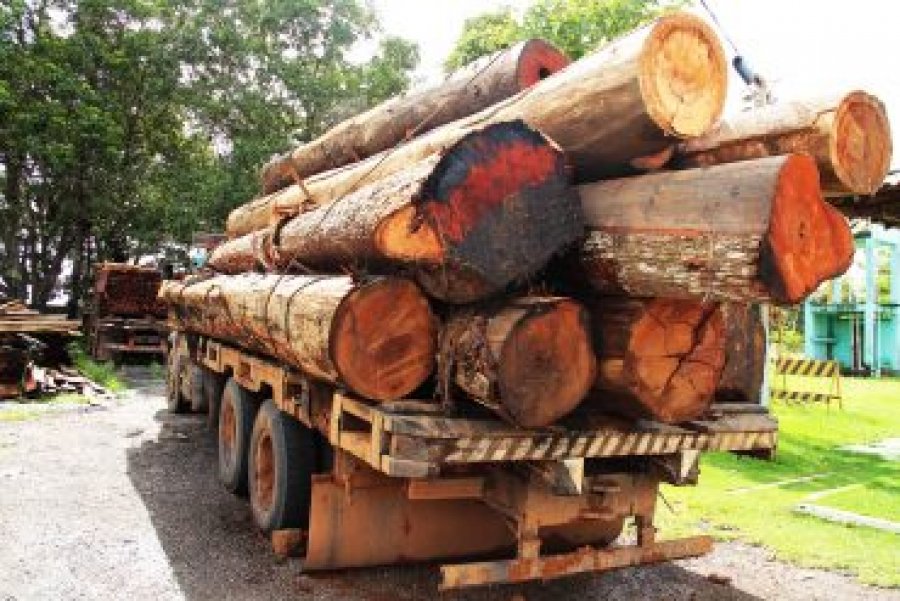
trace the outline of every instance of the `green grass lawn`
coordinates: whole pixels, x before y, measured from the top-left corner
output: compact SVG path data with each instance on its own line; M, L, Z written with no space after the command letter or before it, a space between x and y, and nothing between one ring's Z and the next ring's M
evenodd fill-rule
M844 570L857 575L864 582L885 586L900 586L900 535L859 527L842 526L792 512L797 503L809 502L900 522L900 463L840 450L843 445L876 442L885 438L900 437L900 380L844 379L844 410L817 405L804 406L777 404L773 405L780 424L778 455L773 463L743 458L724 453L711 453L702 458L700 486L683 488L665 487L663 493L676 512L672 514L660 503L659 524L663 537L700 532L710 533L720 539L738 539L772 548L779 558L810 566ZM838 488L834 493L819 494Z

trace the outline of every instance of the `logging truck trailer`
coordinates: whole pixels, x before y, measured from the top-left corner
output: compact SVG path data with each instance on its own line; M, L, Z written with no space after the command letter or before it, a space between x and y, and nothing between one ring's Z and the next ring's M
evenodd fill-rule
M535 430L518 429L488 415L461 417L435 401L403 400L374 404L306 376L276 360L206 336L176 331L170 336L168 400L170 411L207 411L212 428L217 429L219 478L230 492L248 494L255 523L270 536L277 554L305 554L304 569L310 571L442 560L442 589L549 579L698 556L712 550L709 536L657 541L654 517L660 483L691 486L697 482L699 453L722 450L750 454L770 454L776 445L777 425L764 406L750 403L718 404L702 419L674 425L643 421L628 423L582 413L551 427ZM624 543L619 537L627 520L633 519L637 534Z
M100 263L95 268L95 279L92 310L85 312L83 319L84 329L89 338L91 355L101 361L117 361L124 356L163 357L167 347L166 340L168 329L166 321L166 308L155 298L162 278L159 270L120 263Z

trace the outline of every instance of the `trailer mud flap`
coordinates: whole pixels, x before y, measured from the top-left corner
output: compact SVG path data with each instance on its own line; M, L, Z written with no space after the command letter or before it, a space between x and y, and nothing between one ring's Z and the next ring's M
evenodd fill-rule
M515 535L503 518L482 502L468 499L411 500L406 497L406 482L382 478L359 484L339 482L332 475L314 476L313 485L308 546L304 569L309 571L406 563L424 562L438 559L511 556L516 546Z

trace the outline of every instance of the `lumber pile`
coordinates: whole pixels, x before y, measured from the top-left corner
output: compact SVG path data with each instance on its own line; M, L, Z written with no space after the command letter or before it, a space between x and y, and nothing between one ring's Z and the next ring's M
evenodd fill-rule
M451 412L494 415L523 428L541 428L582 412L675 423L703 417L713 402L757 403L765 364L765 336L759 304L796 304L849 266L854 248L847 220L824 199L834 177L847 189L858 193L884 172L886 119L876 99L857 91L836 104L803 104L815 118L795 117L793 130L771 116L798 110L771 106L718 124L728 80L724 56L714 31L693 15L668 14L555 73L540 74L476 107L470 83L454 78L420 97L427 108L439 101L455 118L439 122L422 117L406 96L351 119L272 162L263 171L265 194L232 211L227 224L229 239L210 256L211 273L161 287L173 323L181 329L226 340L255 353L267 355L373 403L429 395ZM497 69L523 68L530 44L512 49ZM717 147L753 147L761 139L766 152L716 155ZM366 132L390 131L369 147L359 142ZM507 77L490 67L480 75L491 78ZM824 139L840 152L822 154Z
M96 316L136 317L165 317L166 307L157 297L162 278L160 272L155 269L120 263L100 263L95 268L94 303Z

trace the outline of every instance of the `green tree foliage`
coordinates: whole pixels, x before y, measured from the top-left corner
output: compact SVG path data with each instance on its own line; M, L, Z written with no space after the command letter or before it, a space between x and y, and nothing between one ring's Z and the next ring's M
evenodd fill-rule
M258 193L256 169L273 152L318 135L351 107L358 111L404 90L418 59L417 48L402 39L384 38L372 60L357 65L347 58L354 44L378 32L374 16L362 0L8 0L0 4L0 296L27 297L40 308L52 298L65 265L73 272L66 289L77 299L84 291L91 263L101 260L127 260L158 249L164 240L187 241L193 231L220 229L227 211Z
M536 0L519 19L508 9L487 13L467 20L460 36L445 63L446 70L451 71L480 57L509 46L521 40L536 37L548 40L566 52L571 58L576 59L656 16L661 10L659 0Z

